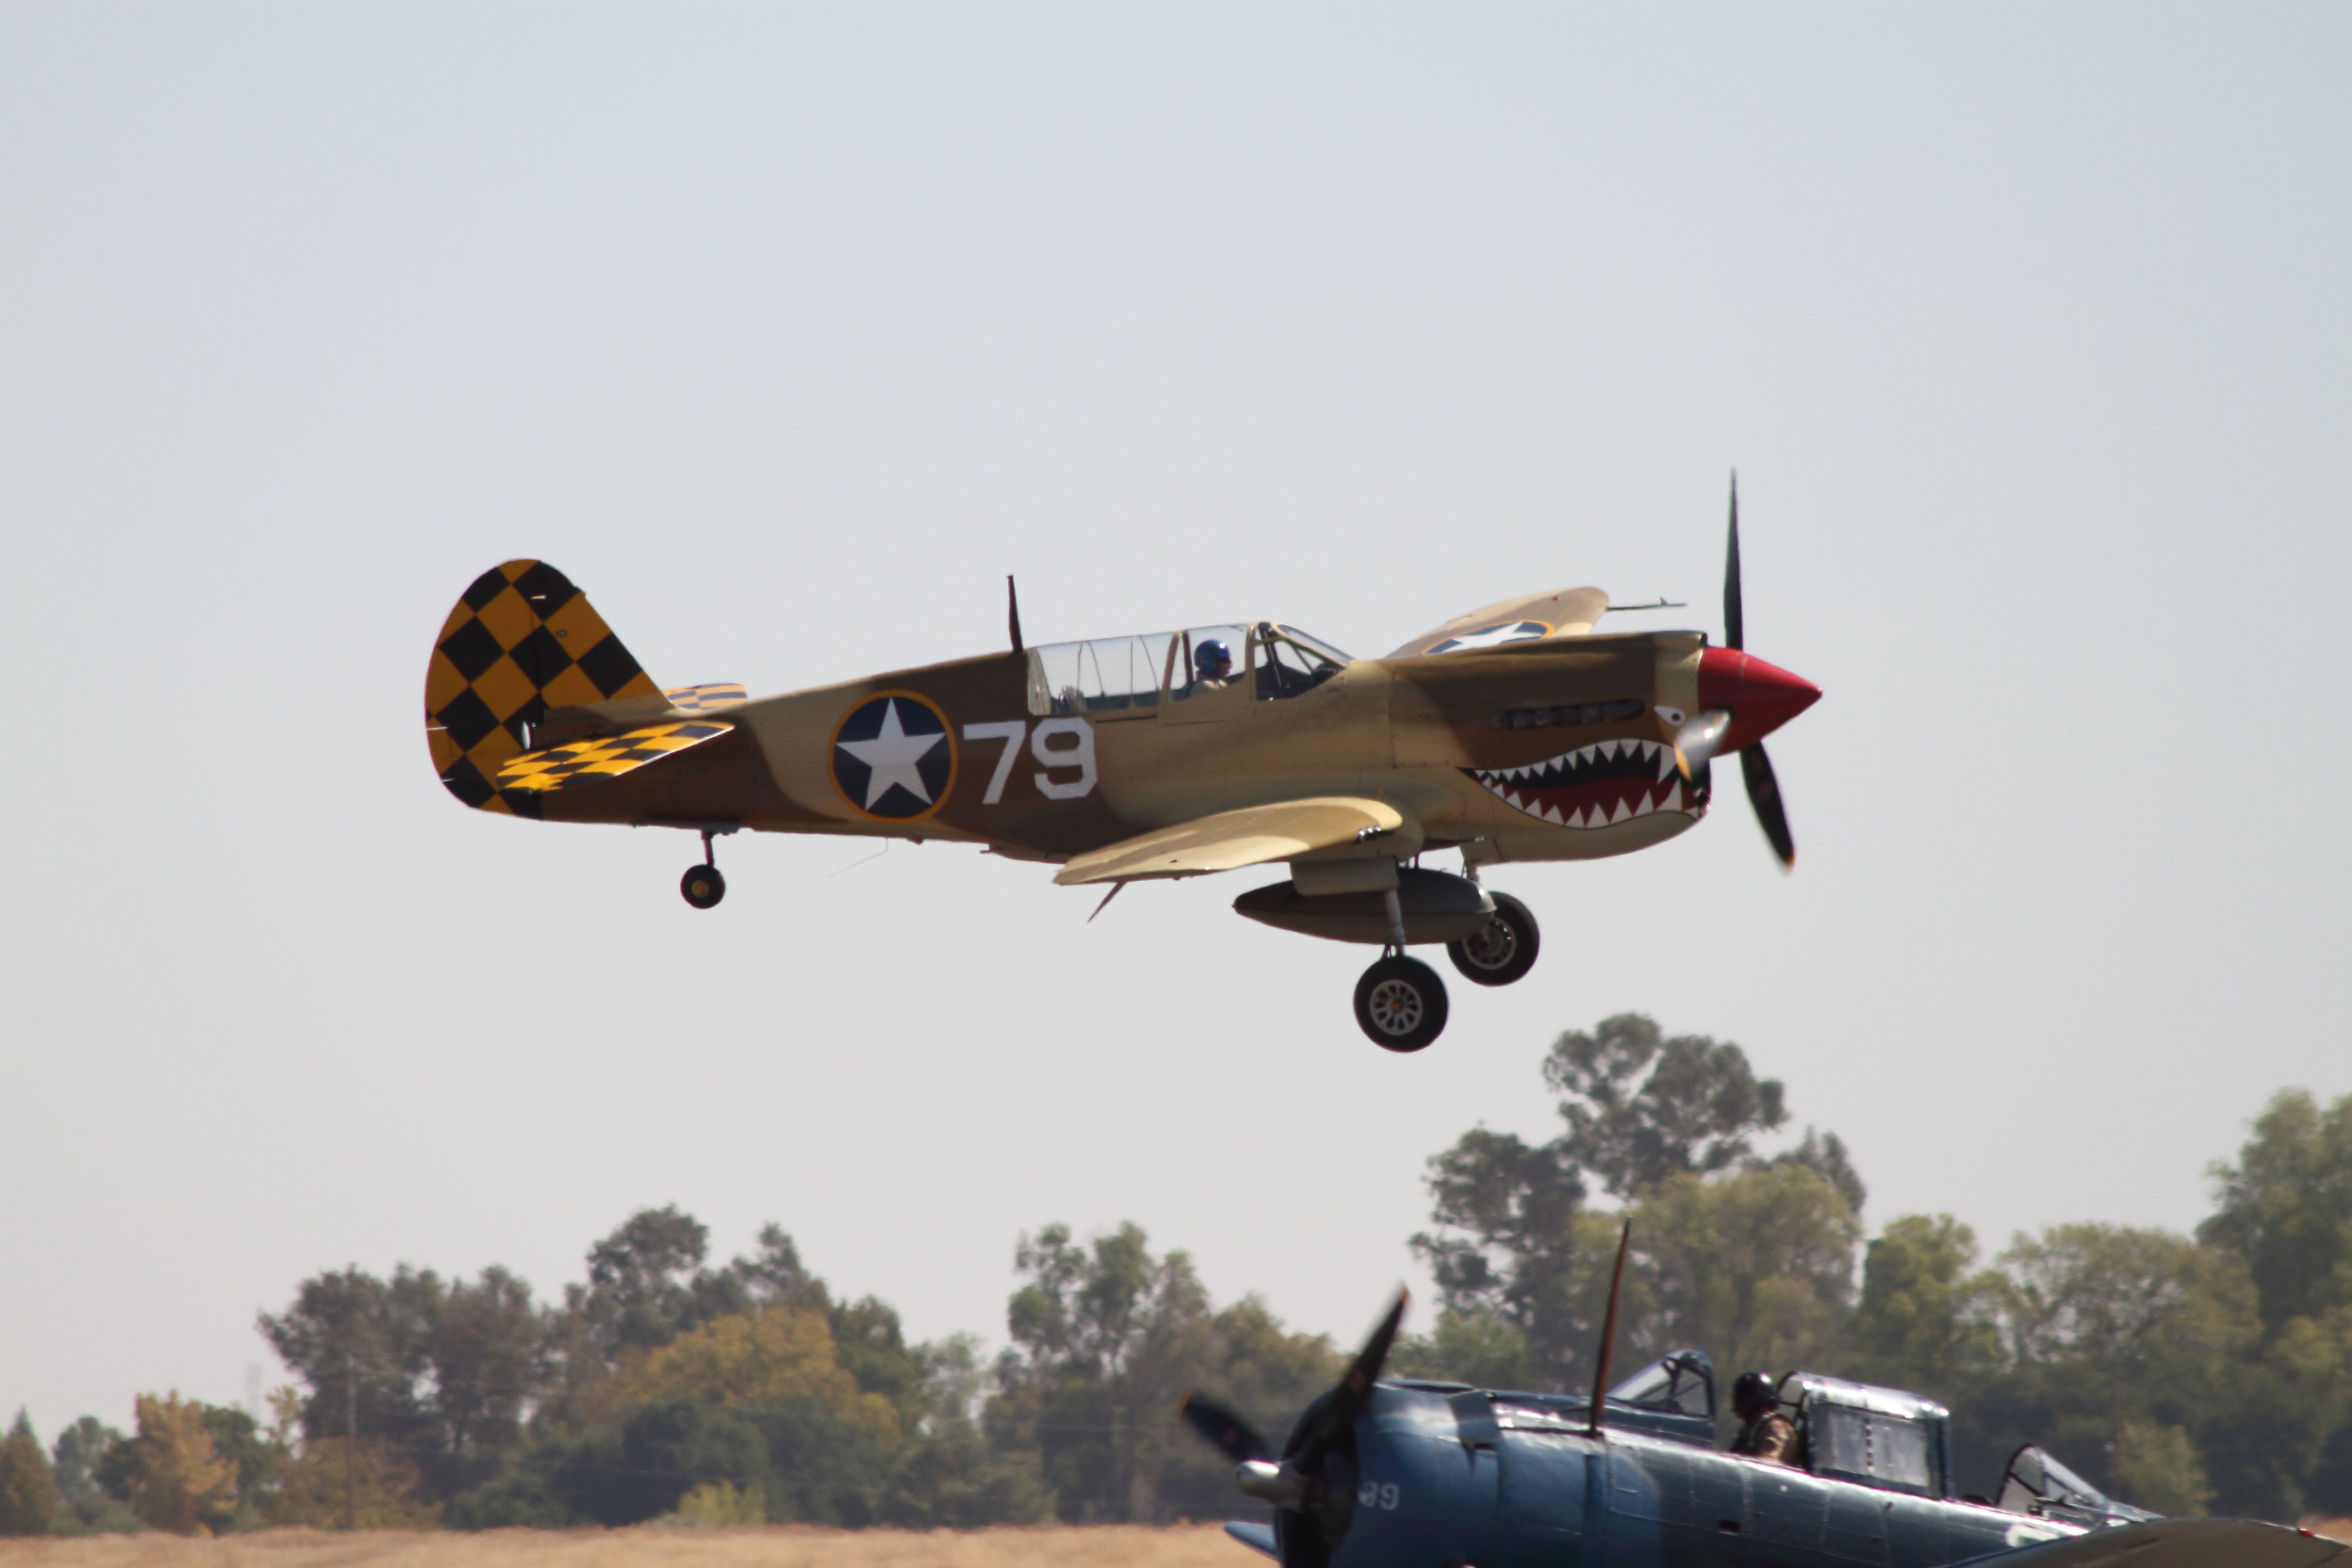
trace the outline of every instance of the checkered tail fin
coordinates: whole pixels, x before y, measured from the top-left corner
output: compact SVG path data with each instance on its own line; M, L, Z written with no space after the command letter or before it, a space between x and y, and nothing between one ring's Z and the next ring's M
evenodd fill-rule
M518 798L501 787L500 772L527 751L527 727L539 723L551 709L644 697L660 699L661 691L575 585L560 571L542 562L518 560L486 572L470 585L449 614L431 654L425 693L425 720L433 763L445 786L467 806L515 813Z

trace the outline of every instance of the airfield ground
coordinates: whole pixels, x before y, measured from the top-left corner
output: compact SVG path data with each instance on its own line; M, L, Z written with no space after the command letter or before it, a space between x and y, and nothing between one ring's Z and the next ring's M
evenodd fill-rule
M504 1530L478 1533L276 1530L205 1540L155 1534L0 1540L0 1568L1246 1568L1264 1560L1213 1525L1153 1528L1126 1526L994 1529L972 1531L833 1531L797 1526L740 1529Z
M547 1531L511 1530L478 1533L276 1530L211 1540L150 1534L66 1539L0 1539L0 1568L1244 1568L1261 1560L1214 1526L1006 1528L972 1531L835 1531L784 1525L757 1529L635 1529ZM2303 1526L2336 1540L2352 1542L2352 1519L2307 1519Z

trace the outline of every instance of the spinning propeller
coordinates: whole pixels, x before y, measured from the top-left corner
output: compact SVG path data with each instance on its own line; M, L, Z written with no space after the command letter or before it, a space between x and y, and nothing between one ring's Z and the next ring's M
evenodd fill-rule
M1402 1290L1338 1384L1307 1408L1284 1453L1277 1458L1244 1417L1211 1397L1195 1392L1186 1399L1180 1414L1198 1433L1235 1462L1234 1480L1241 1492L1274 1505L1286 1528L1311 1525L1317 1537L1327 1540L1343 1529L1353 1483L1352 1434L1396 1337L1409 1295Z
M1769 842L1785 868L1793 866L1795 850L1778 783L1761 740L1820 699L1820 689L1801 678L1745 653L1736 474L1732 485L1724 599L1725 647L1703 651L1699 678L1700 711L1683 723L1676 735L1679 765L1687 780L1705 773L1713 756L1738 752L1748 797Z

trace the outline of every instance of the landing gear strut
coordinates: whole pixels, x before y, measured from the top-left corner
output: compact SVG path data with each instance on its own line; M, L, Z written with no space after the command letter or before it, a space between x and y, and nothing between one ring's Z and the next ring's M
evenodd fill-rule
M718 905L724 897L726 888L725 879L715 865L711 830L704 829L701 834L705 854L704 862L688 869L681 879L680 891L687 902L696 910L709 910Z

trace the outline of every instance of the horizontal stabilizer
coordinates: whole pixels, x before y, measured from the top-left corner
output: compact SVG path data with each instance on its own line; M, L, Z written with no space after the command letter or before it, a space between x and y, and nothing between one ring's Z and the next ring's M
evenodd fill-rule
M742 683L718 682L666 689L663 694L674 708L686 711L699 711L744 701L747 698L747 689Z
M2242 1520L2172 1519L2107 1528L1972 1559L1959 1568L2309 1568L2343 1560L2352 1550L2343 1543L2283 1526Z
M500 767L496 783L502 792L544 792L622 774L725 733L734 727L714 720L668 723L634 730L619 735L573 742L524 754Z
M1405 825L1402 816L1385 803L1362 797L1324 796L1240 808L1150 832L1072 858L1055 878L1058 885L1070 885L1201 875L1290 858L1396 832Z
M1223 1527L1228 1535L1244 1544L1279 1561L1280 1554L1273 1529L1267 1524L1247 1521L1226 1521Z

